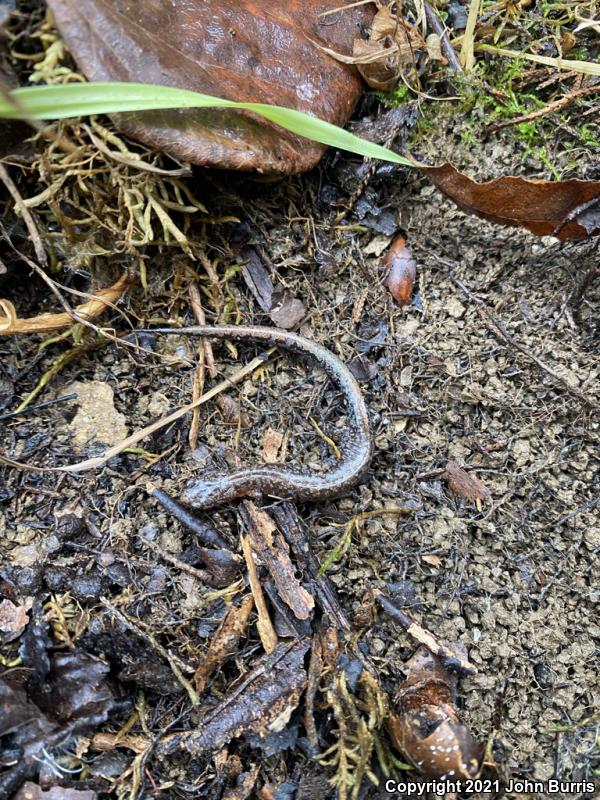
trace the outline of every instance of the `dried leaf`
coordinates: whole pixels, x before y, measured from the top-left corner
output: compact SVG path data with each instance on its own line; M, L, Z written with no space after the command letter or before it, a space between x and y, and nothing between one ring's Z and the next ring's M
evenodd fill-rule
M552 181L528 179L515 176L505 176L482 183L476 181L460 172L450 164L446 163L438 167L419 166L423 173L462 210L499 224L522 226L537 235L550 235L562 240L579 239L600 234L600 215L596 203L600 202L600 181L569 180L563 181Z
M402 77L408 78L415 73L415 60L417 51L425 49L425 43L418 30L400 17L398 12L393 14L388 5L383 5L374 17L368 41L357 37L353 45L353 61L361 74L370 87L382 90L388 90L394 87Z
M139 81L191 89L231 100L271 103L312 113L335 124L345 124L362 91L361 80L352 68L331 59L314 42L348 53L358 25L368 25L374 11L364 4L323 20L319 15L331 7L327 0L250 1L241 3L230 0L206 0L194 4L161 2L131 3L127 0L49 0L49 4L64 40L87 79L101 81ZM121 130L178 158L196 164L273 173L296 173L313 167L325 149L247 113L233 110L204 109L139 112L119 115L115 120Z
M240 607L232 606L227 613L211 641L208 650L201 663L196 670L193 679L196 690L200 695L204 690L208 679L215 670L227 657L235 652L238 643L247 626L254 604L252 595L248 595L242 602Z
M386 271L385 284L396 301L402 306L409 304L412 299L413 288L416 276L416 262L403 236L398 236L392 243L384 258L384 267Z
M208 750L218 750L235 737L251 732L263 737L272 732L283 731L306 686L306 671L304 667L304 658L309 646L309 640L302 639L286 645L280 643L274 651L258 661L252 670L241 677L231 687L224 700L202 719L196 731L167 737L157 747L158 753L165 755L181 749L193 754Z
M110 668L107 663L87 653L81 652L58 652L51 657L51 669L45 685L34 694L34 699L52 719L64 724L71 724L71 730L97 727L106 720L113 703L113 696L105 680Z
M19 637L29 621L29 617L24 606L20 606L13 604L10 600L6 599L0 602L0 644L5 644Z
M272 306L269 315L271 319L277 327L289 330L298 326L298 325L306 315L306 310L303 304L299 299L292 296L280 287L278 287L273 291Z
M449 462L446 466L443 476L447 481L449 489L455 494L472 502L482 501L486 497L490 496L490 491L483 482L473 475L468 473L455 462Z
M280 463L285 459L286 449L286 435L269 427L266 430L263 436L262 447L262 460L266 463Z
M393 744L426 778L448 779L473 778L479 772L483 749L461 722L454 706L457 680L455 675L451 675L442 668L440 660L425 647L420 647L404 667L406 678L399 690L397 698L397 713L389 716L388 731Z

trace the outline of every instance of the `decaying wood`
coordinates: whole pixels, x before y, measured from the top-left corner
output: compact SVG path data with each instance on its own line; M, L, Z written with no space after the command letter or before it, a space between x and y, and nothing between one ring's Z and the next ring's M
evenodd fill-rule
M478 671L464 656L463 650L458 650L445 640L440 640L413 620L393 603L389 597L379 593L376 597L377 602L388 615L402 626L411 637L426 647L439 658L445 669L450 670L457 674L470 675L474 674Z
M328 578L319 574L320 566L318 559L312 550L302 522L294 505L289 502L284 502L273 507L270 511L276 522L278 527L293 553L297 569L310 579L311 592L314 596L321 610L339 630L350 631L350 624L338 600L335 588Z
M310 644L310 640L302 639L288 644L278 644L273 652L262 657L249 672L244 675L231 687L223 701L204 717L194 731L170 735L161 741L157 747L157 753L167 755L179 750L184 750L194 755L206 750L218 750L234 738L250 732L265 737L268 733L281 731L287 724L306 686L307 678L304 659Z
M278 638L273 626L267 607L259 577L257 573L256 566L254 562L253 551L247 536L241 534L240 539L243 553L247 566L250 585L258 615L257 628L264 650L268 653L272 652L277 648Z
M336 661L340 651L340 645L336 628L325 628L317 632L313 639L309 664L307 686L305 697L304 722L308 740L315 753L319 751L320 746L314 714L316 696L324 669Z
M266 511L257 508L253 501L244 501L240 512L246 528L248 539L253 550L271 577L281 598L293 612L297 619L304 620L309 618L314 608L314 599L302 585L295 574L295 568L290 558L289 547L272 519Z
M240 639L247 627L254 604L253 595L246 595L239 607L232 605L226 614L210 643L208 650L193 676L195 687L199 695L204 691L207 681L216 669L227 657L235 652Z

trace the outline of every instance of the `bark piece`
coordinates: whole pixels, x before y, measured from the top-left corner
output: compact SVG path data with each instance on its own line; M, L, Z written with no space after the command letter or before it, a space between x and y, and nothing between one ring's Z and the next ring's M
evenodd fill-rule
M254 607L254 601L252 595L247 595L239 607L234 606L230 608L211 641L207 653L194 674L194 684L198 695L202 693L209 678L218 666L230 655L235 651L240 639L247 627L251 612Z
M250 732L263 737L272 732L279 732L285 728L305 689L307 677L304 665L304 658L309 646L309 640L301 639L289 644L279 644L273 652L261 658L254 668L244 675L233 685L223 701L202 720L197 730L189 733L171 735L163 740L157 747L158 754L167 755L181 749L193 754L208 750L218 750L234 738Z
M455 462L449 462L446 466L443 476L448 483L449 488L454 494L464 498L472 502L480 502L491 494L490 491L483 482L473 475L467 472Z
M259 509L250 500L243 503L243 515L248 533L248 538L252 548L266 568L274 583L280 596L293 612L297 619L304 620L309 618L314 608L314 600L312 596L302 585L296 576L294 566L291 560L288 546L272 518L263 510Z

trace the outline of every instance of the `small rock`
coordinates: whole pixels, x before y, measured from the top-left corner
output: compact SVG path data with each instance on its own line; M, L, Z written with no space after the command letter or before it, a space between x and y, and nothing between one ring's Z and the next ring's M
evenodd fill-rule
M127 437L126 417L115 409L113 389L106 383L95 381L83 382L77 381L66 388L64 393L76 392L78 396L76 402L80 408L70 425L73 445L79 451L92 442L98 442L107 445L113 445Z
M465 307L454 297L449 297L446 303L446 310L448 314L452 317L456 319L461 319L465 312Z

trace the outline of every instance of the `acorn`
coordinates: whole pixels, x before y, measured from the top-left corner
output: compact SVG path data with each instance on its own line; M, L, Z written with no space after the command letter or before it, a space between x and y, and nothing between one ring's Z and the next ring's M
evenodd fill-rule
M398 304L402 306L408 305L412 299L414 284L416 279L417 267L415 260L404 236L399 235L392 242L384 257L383 264L385 271L384 283Z
M424 777L442 780L453 780L474 778L480 771L484 748L472 735L460 719L455 706L457 678L442 667L440 660L425 647L420 647L405 665L406 678L396 696L397 713L391 715L388 720L388 730L392 743Z

